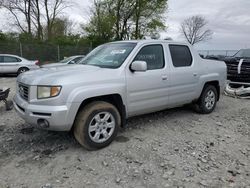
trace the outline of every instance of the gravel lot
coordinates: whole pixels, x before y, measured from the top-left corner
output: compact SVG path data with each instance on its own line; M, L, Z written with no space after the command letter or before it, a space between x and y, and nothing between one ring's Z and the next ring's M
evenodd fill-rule
M45 188L58 187L72 188L95 187L146 187L150 188L175 187L250 187L250 100L242 100L223 96L214 113L207 115L200 115L195 113L187 107L163 111L130 119L127 124L127 128L120 133L116 140L108 147L98 151L86 151L76 142L70 133L51 132L35 129L18 117L14 110L6 112L3 103L0 104L0 187L24 187L41 187ZM11 99L15 91L15 77L0 77L0 88L7 86L11 87Z

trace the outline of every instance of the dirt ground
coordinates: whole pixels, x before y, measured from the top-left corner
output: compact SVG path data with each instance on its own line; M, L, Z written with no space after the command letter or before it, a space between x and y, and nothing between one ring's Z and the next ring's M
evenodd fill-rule
M0 103L0 188L14 187L23 188L34 188L38 187L49 188L53 187L67 188L100 187L104 188L117 187L139 188L144 187L150 188L179 187L235 187L250 188L250 100L234 99L223 95L214 113L207 115L200 115L195 113L187 107L169 110L133 118L128 120L126 129L119 134L116 140L109 147L96 151L87 151L78 144L70 133L50 132L36 129L26 124L14 111L5 111L4 104ZM10 99L14 96L16 77L0 77L0 88L6 86L11 87Z

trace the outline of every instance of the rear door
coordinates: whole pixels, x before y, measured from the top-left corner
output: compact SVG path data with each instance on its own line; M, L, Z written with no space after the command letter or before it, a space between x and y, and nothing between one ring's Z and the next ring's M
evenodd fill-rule
M3 56L3 71L6 73L17 73L17 72L19 68L21 63L21 59L17 58L13 56Z
M171 66L170 80L169 95L169 105L172 106L176 106L187 103L191 102L196 96L197 88L199 80L199 75L200 77L198 70L197 63L193 57L189 47L185 45L183 45L169 44L169 53L170 53L169 57L170 57L172 62L170 66Z
M127 96L128 116L132 116L142 114L159 110L165 108L168 102L168 66L165 60L165 56L164 47L162 44L153 44L151 45L145 45L140 48L132 62L137 60L144 61L147 63L148 70L145 72L132 72L128 67L126 76L127 84Z

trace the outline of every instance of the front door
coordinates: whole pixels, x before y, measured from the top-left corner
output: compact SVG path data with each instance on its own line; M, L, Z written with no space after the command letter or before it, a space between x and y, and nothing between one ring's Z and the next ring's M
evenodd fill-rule
M168 100L168 93L167 89L168 83L168 72L167 63L165 62L164 51L164 47L159 44L155 44L151 45L147 45L142 47L137 54L133 61L139 60L147 63L147 72L134 72L127 70L126 78L127 82L127 96L128 116L132 116L151 112L156 111L162 109L167 106Z

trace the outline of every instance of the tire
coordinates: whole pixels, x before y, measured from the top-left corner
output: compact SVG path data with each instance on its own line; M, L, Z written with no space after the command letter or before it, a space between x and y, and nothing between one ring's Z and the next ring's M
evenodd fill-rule
M218 93L215 87L216 86L210 85L206 85L208 86L205 86L200 97L198 101L194 106L195 111L202 114L210 114L215 109L218 97Z
M13 109L13 102L11 101L7 101L6 104L6 110L9 111Z
M17 73L17 75L21 75L20 74L28 71L29 69L25 67L21 67L21 69L20 67Z
M115 138L120 128L121 124L121 118L120 114L115 106L109 103L101 101L97 101L89 104L85 107L79 111L76 117L74 125L74 135L77 141L84 147L89 150L94 150L103 148L109 145ZM108 118L106 121L104 117Z

